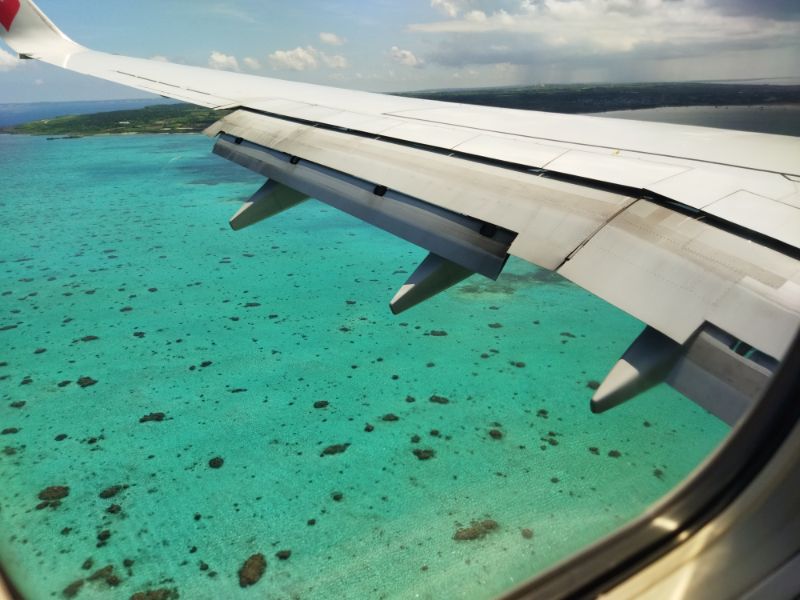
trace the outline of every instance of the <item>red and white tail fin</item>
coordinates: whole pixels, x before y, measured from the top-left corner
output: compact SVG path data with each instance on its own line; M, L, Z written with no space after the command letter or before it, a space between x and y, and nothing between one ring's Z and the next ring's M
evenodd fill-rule
M73 41L56 27L44 13L30 0L0 0L0 38L14 50L21 58L37 58L50 62L61 63L72 54L85 48Z

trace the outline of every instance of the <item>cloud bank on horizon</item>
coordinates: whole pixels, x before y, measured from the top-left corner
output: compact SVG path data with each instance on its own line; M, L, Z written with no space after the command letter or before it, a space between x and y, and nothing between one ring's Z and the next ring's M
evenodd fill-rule
M108 0L99 9L89 0L74 0L71 8L51 0L40 0L39 5L72 37L94 49L269 76L380 91L520 84L796 77L800 74L800 3L796 0L412 0L355 5L351 0L298 0L266 10L258 0L177 0L166 7L156 0L140 0L138 10L127 3ZM0 48L0 102L63 98L132 97L136 92L66 74L46 66L20 60ZM91 24L75 15L92 14ZM160 17L149 23L148 14Z

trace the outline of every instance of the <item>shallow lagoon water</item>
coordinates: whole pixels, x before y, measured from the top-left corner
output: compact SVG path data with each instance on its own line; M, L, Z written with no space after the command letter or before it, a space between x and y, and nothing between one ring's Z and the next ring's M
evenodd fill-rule
M69 140L0 136L0 221L0 429L14 431L0 435L0 564L27 598L61 597L68 584L83 579L76 598L127 597L142 590L173 589L183 598L491 598L620 526L675 486L720 442L729 428L666 386L601 416L589 413L590 381L601 380L643 325L566 281L512 258L497 284L477 277L396 318L387 303L425 252L314 201L243 232L230 232L226 220L262 181L210 154L211 141L199 136L103 137ZM241 589L236 571L256 552L266 556L267 570L256 585ZM38 493L49 486L70 487L59 506L36 510ZM454 540L457 531L488 518L498 525L476 540ZM118 578L87 578L109 564ZM434 457L420 461L413 450L434 450ZM112 486L124 486L108 499L99 495ZM322 454L333 444L345 447L339 454ZM220 469L208 466L215 456L224 459ZM286 561L275 556L279 550L292 550ZM162 421L140 418L163 412ZM81 388L82 376L97 382Z

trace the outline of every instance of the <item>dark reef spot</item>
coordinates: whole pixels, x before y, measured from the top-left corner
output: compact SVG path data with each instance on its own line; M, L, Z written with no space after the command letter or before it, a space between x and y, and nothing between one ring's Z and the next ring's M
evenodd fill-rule
M316 524L316 519L312 519L314 518L307 520L307 525L310 526L315 526Z
M399 420L399 417L392 413L385 414L381 419L386 422L394 422Z
M239 583L240 587L245 587L253 585L259 581L263 575L267 566L267 562L263 554L258 553L249 557L238 571Z
M412 403L416 402L416 400L413 396L407 395L405 399L406 402L408 403Z
M285 549L277 552L276 552L275 556L280 560L288 560L292 554L292 550Z
M83 570L87 570L91 569L94 563L93 559L91 558L87 558L84 562L81 567Z
M103 499L107 499L111 498L115 496L120 492L129 487L128 485L114 485L104 489L99 493L99 497Z
M498 523L490 518L478 521L473 521L469 527L458 529L452 538L457 541L468 541L482 538L499 527Z
M162 589L148 590L134 593L130 598L130 600L177 600L179 596L177 589L173 588L160 588Z
M555 439L555 434L551 432L547 437L542 437L541 440L548 443L548 444L552 446L556 446L560 444L556 438Z
M102 581L110 586L115 587L121 583L121 581L118 576L114 573L114 569L113 565L107 565L94 573L87 578L88 581Z
M565 331L560 333L560 336L568 338L574 338L577 337L573 334L569 332Z
M410 441L415 444L420 442L421 439L419 435L416 434L411 437Z
M69 380L63 380L56 385L61 388L65 387L71 383L71 381Z
M549 415L549 414L548 410L544 409L539 409L536 414L539 418L547 419Z
M339 454L345 452L350 445L348 442L344 444L337 444L331 445L327 447L321 452L320 456L325 456Z
M498 440L503 438L503 432L497 429L492 429L488 431L489 435L492 439Z
M98 383L98 381L88 376L82 376L78 378L77 383L81 388L85 388L94 385Z
M48 502L58 501L66 498L69 494L70 488L67 486L50 486L40 491L37 496L39 499Z
M523 528L522 530L521 528L521 533L522 537L526 539L530 539L533 538L533 530L529 528Z
M371 424L366 422L364 430L366 432L371 432L374 430L374 426Z
M141 417L139 420L140 423L151 422L160 422L164 420L166 415L162 412L155 412Z
M331 498L336 502L340 502L343 498L344 497L343 493L338 491L335 491L331 493Z
M222 467L224 463L224 459L220 457L215 457L211 459L210 459L208 463L209 467L214 469L218 469Z
M618 450L611 450L610 452L609 450L608 456L614 458L618 458L622 455L621 454Z
M78 593L84 584L84 579L79 579L69 584L62 592L63 596L67 598L74 598Z
M657 478L661 480L663 480L665 474L663 470L659 468L655 468L653 471L653 475Z
M106 510L107 513L112 514L117 514L121 512L121 506L117 504L111 504Z
M22 408L25 406L26 402L24 401L13 401L15 402L11 402L9 406L12 408L18 408L16 409Z
M590 453L594 454L595 455L599 455L599 448L595 447L589 447L588 449Z
M213 363L212 361L208 360L200 362L200 367L202 368L206 368L212 365Z
M427 460L431 459L435 457L435 451L432 449L415 449L411 452L420 460Z
M321 409L325 408L329 406L329 402L325 400L319 400L314 402L313 407L316 409Z
M443 337L448 335L446 331L442 330L432 330L430 333L431 336L436 337Z
M88 335L81 338L80 339L81 342L86 342L95 341L99 339L99 337L94 335Z
M256 302L249 302L244 305L244 308L249 308L260 307L261 305L260 303Z
M45 353L47 350L44 348L37 348L34 352L36 355Z
M1 431L0 430L0 434L5 435L10 435L18 433L21 429L14 427L9 427L11 428L6 428Z
M120 309L121 310L119 311L125 313L130 312L134 309L130 306L126 306Z
M429 399L430 402L440 404L447 404L450 402L448 398L442 396L436 395L432 395Z
M596 380L589 380L585 386L592 390L596 390L600 387L600 382Z

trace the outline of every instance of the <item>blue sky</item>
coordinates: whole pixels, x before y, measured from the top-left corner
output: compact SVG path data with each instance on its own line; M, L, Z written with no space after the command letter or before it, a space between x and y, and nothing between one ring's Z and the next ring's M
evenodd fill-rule
M39 0L38 4L70 37L87 46L110 52L351 88L385 91L520 84L755 78L798 76L800 72L800 1L791 0L373 0L364 3L347 0L258 1L254 0L127 0ZM17 61L6 49L0 49L0 102L125 98L142 97L143 93L71 74L31 61Z

